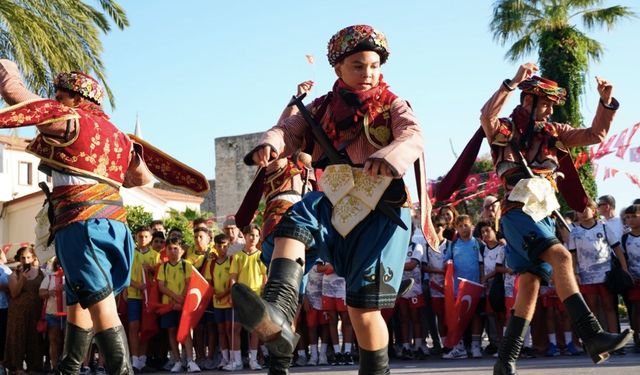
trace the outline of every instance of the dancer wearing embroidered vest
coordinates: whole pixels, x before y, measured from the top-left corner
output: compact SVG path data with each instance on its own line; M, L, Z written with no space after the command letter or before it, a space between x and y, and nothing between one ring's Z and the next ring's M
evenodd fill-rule
M130 361L126 335L118 316L114 296L129 285L134 246L126 221L126 213L119 191L120 187L140 186L150 182L150 171L163 180L179 185L170 175L184 173L194 178L194 192L204 193L208 186L198 173L183 165L164 173L151 160L147 165L144 159L150 155L165 162L178 163L151 146L119 131L102 110L104 90L95 79L81 72L60 73L54 80L55 100L42 99L25 88L16 64L8 60L0 60L0 94L11 107L0 110L0 128L6 128L36 125L40 134L27 146L27 151L42 159L39 169L52 176L53 190L48 197L50 207L51 233L55 236L56 254L65 270L68 317L64 348L58 370L61 374L77 374L94 335L110 374L132 374L133 370ZM145 153L139 152L143 146Z
M567 162L573 165L565 147L584 146L601 142L605 138L619 104L612 96L612 85L604 79L597 78L600 100L591 128L576 129L567 124L549 122L548 118L553 112L554 105L562 105L567 92L554 82L534 75L538 68L534 63L527 63L520 66L513 79L505 80L481 110L481 123L491 147L494 165L505 186L505 200L503 206L502 226L507 242L506 253L509 266L520 275L519 291L517 295L514 315L510 320L499 350L499 356L494 368L494 374L516 374L516 362L528 327L533 315L539 288L552 277L559 297L565 306L577 333L594 362L599 363L607 359L610 353L624 346L633 334L629 329L619 335L605 332L589 309L580 293L574 276L571 255L555 236L555 224L550 215L552 210L558 207L555 194L557 172L563 171L566 180L558 179L557 185L573 209L582 211L588 200L573 168L566 168ZM497 118L510 94L517 88L522 89L520 103L509 118ZM535 178L528 178L524 170L525 165L518 154L519 149L534 173ZM574 197L566 197L568 191ZM535 206L546 208L541 210Z
M263 243L263 257L269 264L269 276L262 298L236 283L232 292L237 319L249 330L256 331L270 351L270 374L287 374L291 355L298 339L292 327L298 301L298 292L303 273L311 268L319 257L333 264L337 274L346 279L348 311L360 345L360 374L389 374L386 326L379 309L393 306L402 275L404 252L408 245L411 233L403 229L382 213L370 209L350 228L336 228L332 202L324 192L309 192L287 212L273 232ZM389 53L386 39L382 33L367 25L355 25L343 29L333 36L328 45L328 58L338 77L332 91L307 107L338 150L344 152L358 169L343 165L331 165L325 172L331 167L344 168L349 178L363 170L371 180L401 178L409 166L422 156L423 139L416 119L408 103L392 93L380 74L380 66L387 61ZM248 163L265 167L278 158L287 157L299 148L312 155L313 167L323 167L323 151L309 135L310 128L301 115L295 115L284 120L263 135L258 146L244 159ZM407 198L392 208L407 226L411 226ZM424 213L429 215L430 205ZM355 215L363 213L355 209Z

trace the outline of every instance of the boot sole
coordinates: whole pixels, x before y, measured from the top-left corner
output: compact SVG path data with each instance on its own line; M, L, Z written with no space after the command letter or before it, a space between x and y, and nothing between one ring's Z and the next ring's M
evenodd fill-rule
M599 364L604 362L610 358L610 353L620 349L624 347L633 337L634 330L627 329L620 334L621 339L619 341L614 347L607 349L607 351L599 353L591 354L591 359L595 364Z
M246 329L257 334L259 338L271 352L277 355L282 356L290 355L294 350L298 340L299 336L290 330L283 330L283 327L273 322L269 316L266 303L254 292L249 288L241 284L235 284L232 289L232 298L235 303L233 308L238 322Z

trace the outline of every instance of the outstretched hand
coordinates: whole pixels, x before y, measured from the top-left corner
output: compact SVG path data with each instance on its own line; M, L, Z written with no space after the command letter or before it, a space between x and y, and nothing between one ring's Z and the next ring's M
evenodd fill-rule
M277 152L268 145L264 145L253 152L252 159L255 164L261 167L265 167L269 164L271 160L275 159L277 156Z
M297 89L297 96L301 96L300 95L309 93L312 89L314 85L314 81L310 80L298 84Z
M512 80L511 78L510 86L514 88L518 86L522 82L526 80L531 78L535 73L539 71L538 66L534 63L525 63L520 66L517 71Z
M596 80L598 85L598 90L600 97L602 101L605 105L610 105L612 97L613 86L610 82L600 77L596 76Z

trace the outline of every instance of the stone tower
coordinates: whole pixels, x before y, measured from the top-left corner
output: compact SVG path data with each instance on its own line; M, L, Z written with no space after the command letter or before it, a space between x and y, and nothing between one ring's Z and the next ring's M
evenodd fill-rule
M256 167L248 167L243 162L243 157L256 146L262 133L252 133L241 135L218 138L215 139L215 156L216 160L215 173L215 215L218 217L235 214L240 205L245 194L252 182L256 171Z

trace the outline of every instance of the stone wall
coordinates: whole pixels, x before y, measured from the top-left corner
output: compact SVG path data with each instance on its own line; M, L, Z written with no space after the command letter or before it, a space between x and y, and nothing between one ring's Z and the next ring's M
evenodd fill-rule
M243 157L255 147L262 133L251 133L242 135L218 138L215 139L215 157L216 161L215 170L215 216L220 217L235 213L240 205L245 194L252 182L256 171L256 167L248 167L243 162Z

